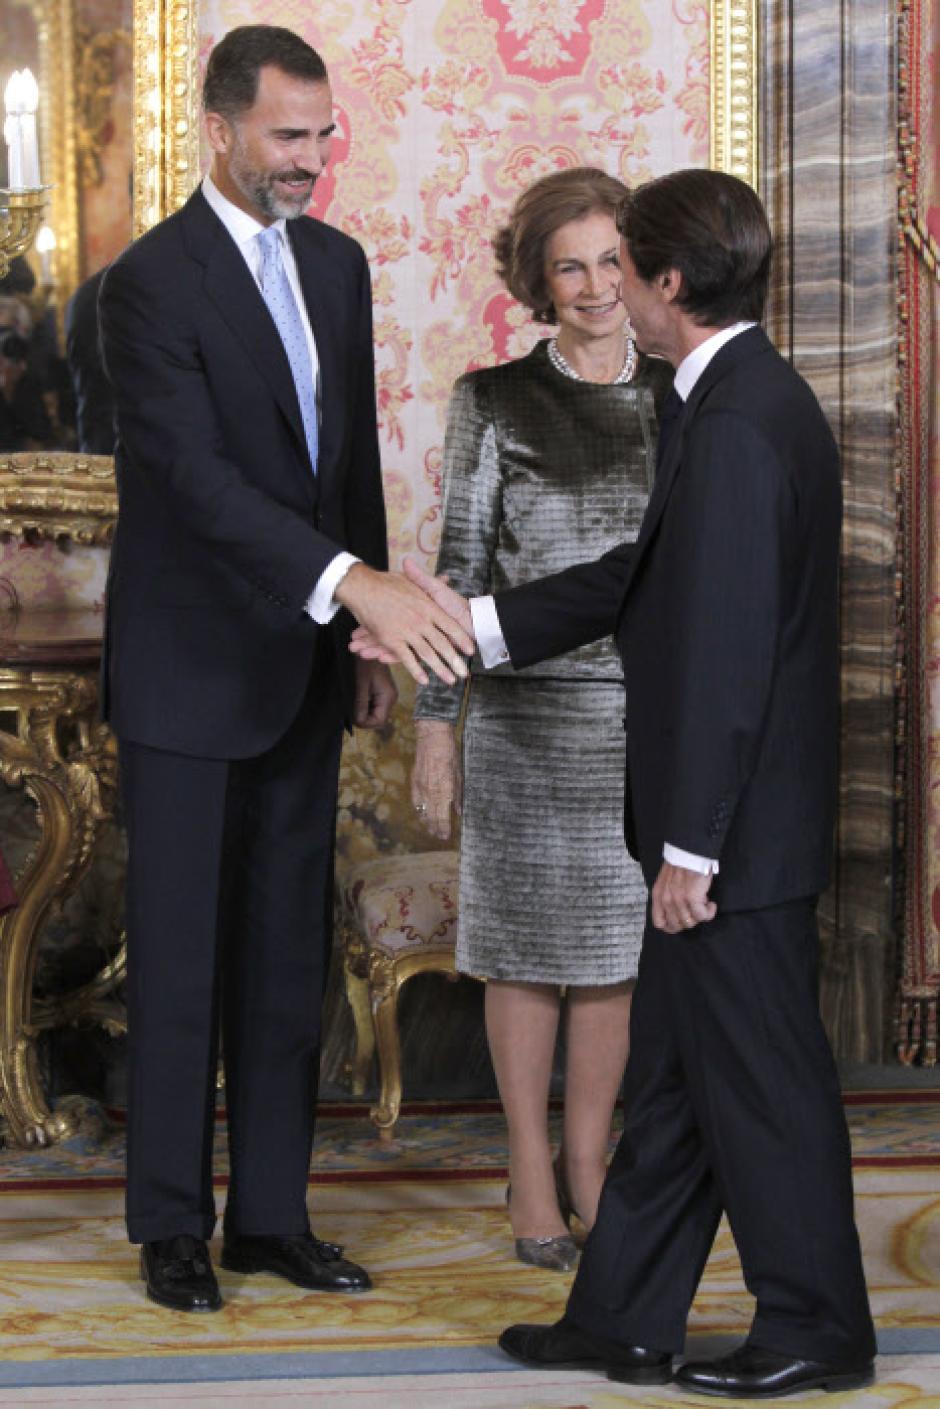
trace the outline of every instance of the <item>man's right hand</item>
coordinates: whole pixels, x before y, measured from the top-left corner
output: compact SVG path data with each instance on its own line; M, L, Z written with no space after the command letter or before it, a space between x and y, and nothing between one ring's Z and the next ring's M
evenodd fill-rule
M417 585L398 574L378 572L362 563L355 563L335 589L335 599L350 611L368 634L372 650L359 652L365 657L403 665L420 685L428 684L426 666L448 685L467 675L465 656L470 656L475 648L472 636L452 614Z
M473 639L473 622L468 600L450 587L446 575L436 577L423 569L413 558L406 556L403 561L404 575L425 593L444 611Z

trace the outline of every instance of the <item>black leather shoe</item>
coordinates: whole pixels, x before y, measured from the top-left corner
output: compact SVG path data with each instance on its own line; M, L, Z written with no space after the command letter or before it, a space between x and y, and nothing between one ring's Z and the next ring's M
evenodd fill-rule
M606 1374L611 1380L638 1385L659 1385L668 1383L672 1377L670 1354L593 1338L566 1318L552 1325L519 1324L508 1327L499 1338L499 1347L514 1359L527 1365L539 1368L582 1370L597 1370Z
M682 1387L703 1394L754 1399L776 1397L811 1389L839 1392L865 1387L874 1381L874 1363L871 1359L852 1362L826 1363L787 1356L746 1343L728 1355L710 1362L686 1362L676 1371L675 1382Z
M221 1264L227 1270L247 1274L266 1272L283 1277L292 1283L305 1289L351 1293L369 1290L372 1285L369 1275L362 1267L343 1258L343 1249L338 1245L319 1240L311 1232L295 1235L240 1235L228 1232L224 1236Z
M169 1309L191 1312L208 1312L220 1310L223 1304L205 1242L189 1235L179 1235L172 1238L142 1243L140 1258L140 1272L150 1300Z

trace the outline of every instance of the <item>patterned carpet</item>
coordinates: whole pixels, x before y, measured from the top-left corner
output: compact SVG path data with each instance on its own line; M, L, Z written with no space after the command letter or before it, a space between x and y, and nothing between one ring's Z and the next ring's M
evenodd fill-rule
M591 1376L543 1377L512 1369L492 1344L508 1321L555 1319L563 1305L569 1279L523 1267L513 1259L504 1205L505 1148L499 1108L480 1102L469 1107L407 1107L393 1145L377 1142L361 1107L328 1107L320 1124L311 1198L316 1228L371 1268L377 1285L368 1297L312 1297L270 1278L220 1275L227 1306L215 1317L186 1317L160 1311L143 1298L134 1255L124 1240L120 1181L121 1131L43 1152L0 1151L0 1404L265 1404L273 1402L417 1409L446 1402L450 1409L597 1409L629 1402L678 1405L676 1391L626 1391ZM884 1362L876 1391L850 1396L853 1405L940 1407L940 1092L881 1093L846 1097L855 1153L859 1223ZM691 1317L691 1349L731 1342L745 1330L752 1311L730 1235L723 1226ZM221 1153L217 1179L226 1180Z

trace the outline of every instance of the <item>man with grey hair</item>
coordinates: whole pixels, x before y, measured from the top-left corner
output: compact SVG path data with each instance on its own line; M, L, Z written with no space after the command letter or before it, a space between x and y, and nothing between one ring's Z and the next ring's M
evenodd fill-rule
M396 695L391 676L376 662L349 666L350 612L387 638L419 679L425 663L461 671L471 641L411 584L389 573L376 425L370 284L364 251L345 235L305 215L334 131L330 84L320 55L289 30L256 24L231 31L210 55L203 96L212 170L186 205L127 249L105 276L99 303L103 349L116 400L119 519L108 584L103 708L117 735L128 842L129 1066L127 1219L151 1300L177 1310L212 1311L223 1304L205 1245L215 1224L212 1163L219 1014L222 1018L231 1168L221 1265L238 1273L270 1272L308 1288L353 1293L370 1287L368 1274L310 1231L306 1195L318 1077L320 1007L328 967L336 790L343 724L374 728L386 723Z

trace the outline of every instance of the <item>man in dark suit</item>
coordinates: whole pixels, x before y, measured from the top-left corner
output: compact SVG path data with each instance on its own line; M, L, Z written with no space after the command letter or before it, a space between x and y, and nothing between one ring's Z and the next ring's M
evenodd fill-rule
M685 170L638 189L624 209L623 296L641 349L667 358L677 370L669 420L664 413L656 483L638 539L591 563L472 604L475 634L486 664L505 658L521 668L614 631L624 661L627 703L626 834L651 886L651 905L633 1008L623 1133L563 1320L554 1326L513 1326L500 1338L503 1349L525 1363L553 1368L594 1366L630 1383L666 1383L684 1342L687 1315L723 1210L728 1215L756 1310L747 1343L715 1362L686 1362L675 1378L689 1390L745 1397L868 1383L875 1346L854 1220L849 1147L836 1072L818 1013L816 900L829 878L836 784L838 709L837 579L841 505L837 450L811 389L775 351L760 328L771 254L770 231L758 199L745 183L716 172ZM413 567L412 575L460 618L464 601ZM375 638L360 632L359 641L375 659Z
M117 405L119 517L108 586L104 704L118 739L128 841L129 1023L128 1226L152 1300L179 1310L215 1310L222 1303L205 1244L214 1227L212 1160L219 1013L223 1028L231 1173L221 1263L236 1272L272 1272L311 1289L354 1291L369 1287L367 1274L309 1231L306 1192L317 1088L320 1007L329 954L334 819L342 723L374 728L387 720L396 692L384 666L350 669L348 608L377 631L391 633L414 674L444 657L463 668L453 645L471 647L413 585L388 573L375 411L370 282L364 253L351 238L303 215L327 157L333 125L331 91L321 57L289 30L249 25L229 33L209 58L204 96L212 170L190 202L127 249L105 275L100 298L102 346Z

